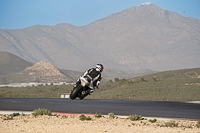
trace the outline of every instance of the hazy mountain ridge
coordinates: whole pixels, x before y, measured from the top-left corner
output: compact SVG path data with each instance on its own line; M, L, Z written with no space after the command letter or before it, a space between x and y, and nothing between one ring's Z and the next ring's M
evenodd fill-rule
M43 61L50 62L62 69L84 71L98 63L103 63L106 69L130 70L143 69L149 69L159 71L174 69L193 68L200 66L200 20L184 17L174 12L167 11L160 8L153 4L148 5L137 6L108 16L102 19L85 26L78 27L68 24L59 24L55 26L42 26L38 25L19 30L0 30L0 50L8 51L17 55L31 62L35 63L39 61Z
M46 62L38 62L34 64L31 63L24 60L19 57L7 52L0 52L0 73L1 71L0 78L0 84L22 83L38 82L43 83L67 82L75 82L79 77L83 75L83 72L79 72L77 71L60 69L54 65L50 63ZM126 71L113 70L105 69L102 75L103 77L102 81L105 82L111 79L118 78L122 79L123 78L130 78L134 77L148 74L155 73L155 71L149 70Z
M200 33L198 30L200 26L188 20L191 20L175 13L163 10L155 5L151 5L149 6L135 7L123 11L107 17L102 20L95 22L87 27L91 29L90 34L97 30L99 34L95 36L105 35L104 29L108 30L111 35L105 36L100 40L113 40L118 42L109 45L109 42L106 42L108 47L105 53L109 53L111 50L109 57L115 56L120 57L112 60L118 59L120 65L128 65L130 70L130 66L134 66L134 68L147 68L155 70L157 68L161 69L160 64L166 69L170 69L169 67L173 62L174 68L179 66L176 65L182 64L185 61L179 61L180 58L187 57L191 59L191 63L195 63L190 54L190 56L184 54L185 51L198 55L193 57L197 60L199 60L200 54L198 53L200 41L199 39ZM186 25L192 29L193 29L196 35L194 36L187 32L183 27L185 26L185 22L182 23L182 19L187 20L192 24ZM170 21L176 19L181 19L180 23L183 24L179 28L177 23L171 23ZM125 45L125 47L115 47L115 45L121 46ZM199 25L200 23L199 19L194 22L198 22ZM151 13L153 9L156 13ZM166 15L167 12L168 17L162 17ZM116 28L119 32L115 32ZM173 17L169 14L174 14ZM107 27L103 28L105 24ZM189 25L194 25L197 27L191 26ZM114 38L105 38L107 37L112 37ZM115 34L113 37L111 34ZM127 20L125 21L119 21L122 20ZM175 61L172 60L174 57ZM166 19L170 17L170 19ZM94 28L99 27L96 29ZM130 51L133 50L133 52Z
M12 73L18 72L23 70L28 67L33 65L33 63L31 63L22 59L23 58L19 58L19 57L7 52L0 52L0 76L5 75Z
M0 84L18 83L22 83L39 82L46 83L65 82L72 82L76 81L74 79L80 72L73 71L69 70L61 70L52 64L47 62L39 62L34 64L22 59L19 57L7 52L0 52Z

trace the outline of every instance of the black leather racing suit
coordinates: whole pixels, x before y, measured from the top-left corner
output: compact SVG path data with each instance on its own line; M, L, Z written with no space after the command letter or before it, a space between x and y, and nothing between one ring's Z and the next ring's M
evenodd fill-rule
M94 87L98 87L99 84L102 78L101 76L101 72L98 70L100 69L92 68L87 71L85 71L83 76L85 79L86 77L90 84L91 83L92 83Z

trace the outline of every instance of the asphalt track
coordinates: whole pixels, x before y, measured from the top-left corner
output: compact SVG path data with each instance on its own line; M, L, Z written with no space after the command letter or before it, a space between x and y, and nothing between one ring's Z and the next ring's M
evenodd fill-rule
M107 114L111 112L112 112L116 115L121 115L128 116L132 114L143 115L141 116L150 117L156 117L181 119L185 119L200 120L200 104L190 103L179 102L157 101L152 101L130 100L113 100L93 99L75 100L55 98L0 98L0 110L24 111L33 111L34 109L41 108L49 109L53 112L73 113L77 113L96 114L94 113Z

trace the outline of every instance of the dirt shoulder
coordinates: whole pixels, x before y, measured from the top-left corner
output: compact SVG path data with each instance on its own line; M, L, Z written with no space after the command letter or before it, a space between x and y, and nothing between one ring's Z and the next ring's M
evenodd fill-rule
M120 118L114 118L105 117L97 118L93 116L89 116L93 119L89 120L80 121L82 120L80 120L78 115L65 115L49 116L45 115L41 116L36 116L36 117L31 114L27 114L24 116L22 115L14 117L13 120L4 120L6 119L8 115L0 115L0 133L37 133L35 132L42 133L67 133L106 133L104 132L111 133L129 133L133 132L140 133L147 133L154 132L159 133L163 132L168 133L180 133L178 132L185 133L200 133L200 128L196 128L197 121L174 121L176 123L178 123L178 127L166 127L164 126L166 122L171 122L173 121L168 120L158 120L154 123L149 122L149 120L145 120L131 121L130 119Z

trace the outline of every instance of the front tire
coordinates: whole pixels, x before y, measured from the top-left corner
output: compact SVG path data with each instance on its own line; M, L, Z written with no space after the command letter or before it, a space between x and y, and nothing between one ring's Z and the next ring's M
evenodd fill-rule
M82 87L80 84L77 84L76 86L72 91L70 95L70 99L74 100L74 98L75 100L77 96L78 98L78 94L80 90Z

